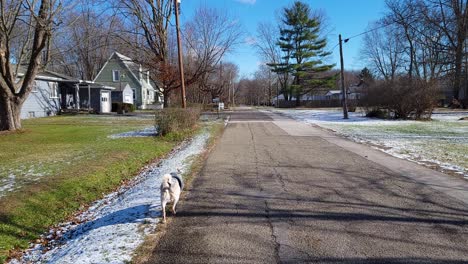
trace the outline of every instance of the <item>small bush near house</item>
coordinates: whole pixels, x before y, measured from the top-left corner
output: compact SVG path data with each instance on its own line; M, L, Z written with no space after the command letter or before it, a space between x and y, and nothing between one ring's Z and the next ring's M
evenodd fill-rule
M385 118L392 117L396 119L408 119L410 118L419 120L424 119L429 119L435 106L437 105L437 94L435 82L429 82L419 79L410 79L406 77L401 77L394 80L376 82L373 86L369 87L361 102L366 110L366 115L370 117Z
M135 111L135 105L131 104L123 103L112 103L112 112L116 112L120 114L124 113L133 112Z
M170 133L176 132L182 132L188 130L192 128L196 125L199 118L201 112L199 108L189 108L185 109L179 108L165 108L156 112L155 117L155 125L159 136L164 136Z

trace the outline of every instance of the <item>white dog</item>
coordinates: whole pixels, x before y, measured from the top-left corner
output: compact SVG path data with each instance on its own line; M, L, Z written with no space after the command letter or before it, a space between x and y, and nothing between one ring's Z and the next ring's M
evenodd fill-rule
M183 182L179 175L175 173L171 173L169 174L165 174L162 179L161 188L160 186L161 192L161 202L163 217L163 223L166 223L166 213L165 209L167 203L172 202L172 212L175 216L176 212L176 206L179 200L181 192L183 188Z

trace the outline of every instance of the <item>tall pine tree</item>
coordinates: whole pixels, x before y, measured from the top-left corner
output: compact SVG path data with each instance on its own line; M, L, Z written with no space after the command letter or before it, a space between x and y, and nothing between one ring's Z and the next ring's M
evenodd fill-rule
M282 23L280 27L280 37L277 44L283 52L282 63L270 65L273 72L285 74L290 72L294 78L292 84L285 89L285 99L289 95L295 95L298 106L300 103L300 97L317 87L330 86L334 83L334 76L327 76L326 72L330 70L334 65L325 64L323 59L331 53L324 50L327 43L326 39L320 36L321 26L319 18L312 15L311 9L307 4L297 0L292 6L284 8L282 15Z

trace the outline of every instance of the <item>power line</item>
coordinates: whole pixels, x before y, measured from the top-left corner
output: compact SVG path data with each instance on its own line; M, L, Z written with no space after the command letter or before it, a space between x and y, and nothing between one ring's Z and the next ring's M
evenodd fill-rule
M393 24L397 22L393 22L391 23L390 23L374 28L360 33L345 39L343 39L343 42L346 43L351 39L355 38L357 37L368 33L379 29L384 28ZM327 53L332 52L339 46L339 42L331 48Z
M349 40L357 37L368 33L370 32L384 28L397 23L400 21L395 20L394 21L385 23L386 24L377 27L360 33L345 39L342 40L345 42L345 43L349 41ZM420 11L422 12L417 12L414 14L411 15L414 17L419 17L419 15L424 14L424 11ZM413 28L410 22L408 25ZM402 19L399 20L401 21Z
M349 41L349 40L357 37L371 32L374 31L387 27L395 23L396 23L396 21L394 22L388 23L384 25L368 30L355 35L350 37L343 40L345 43Z

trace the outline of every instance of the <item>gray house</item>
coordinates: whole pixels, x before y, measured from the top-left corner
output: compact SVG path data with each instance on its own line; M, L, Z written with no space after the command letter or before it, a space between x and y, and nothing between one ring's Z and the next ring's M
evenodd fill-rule
M132 59L117 52L114 52L106 62L93 81L102 85L116 87L116 91L123 91L128 85L133 91L133 99L135 106L139 109L158 109L162 107L163 98L156 84L150 80L150 70L142 68L140 64L135 63Z
M37 74L32 91L24 103L21 110L21 119L51 116L55 115L62 111L73 111L86 110L98 113L107 113L111 111L111 92L116 88L93 83L93 82L81 80L61 74L49 71L44 71Z
M74 84L79 82L78 80L45 70L44 72L38 73L33 84L33 89L24 103L21 110L21 119L24 119L38 117L43 117L55 115L62 109L62 101L60 98L61 94L61 90L73 89Z

